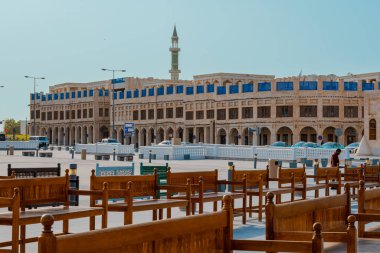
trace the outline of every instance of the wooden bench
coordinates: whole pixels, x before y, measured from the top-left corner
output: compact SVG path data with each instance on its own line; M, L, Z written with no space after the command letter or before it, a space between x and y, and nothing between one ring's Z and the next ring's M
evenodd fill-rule
M347 243L347 253L357 253L357 232L354 225L355 221L355 216L351 215L351 199L349 187L347 184L345 187L345 194L317 198L317 199L302 200L283 204L274 204L273 199L275 195L271 192L267 194L266 214L266 240L286 240L311 241L313 234L312 229L315 222L320 222L325 232L323 233L324 241L329 242L342 242Z
M318 166L316 168L315 175L318 177L327 177L327 183L329 187L336 188L337 194L341 194L342 187L345 186L342 183L342 176L339 167L324 167L322 168Z
M19 189L15 188L13 192L13 196L11 197L0 197L0 208L7 208L11 210L13 219L7 221L9 226L12 226L12 240L10 246L12 248L8 251L0 249L0 252L18 253L19 230L19 225L18 223L20 215L20 200Z
M98 162L96 165L96 176L119 176L134 175L134 171L135 167L133 162L131 166L100 166Z
M175 207L187 207L187 214L189 214L189 207L187 199L183 200L163 199L159 198L158 176L156 171L153 175L118 176L95 176L95 170L92 170L92 173L90 181L90 189L97 191L102 190L104 182L108 184L108 197L118 199L122 198L125 202L119 202L109 203L107 207L108 211L119 212L124 212L124 224L129 224L133 223L133 212L146 211L153 211L153 220L157 220L157 211L159 211L159 219L163 219L163 210L164 208L168 209L167 214L167 218L171 218L170 208ZM90 206L95 207L100 206L96 201L101 199L100 196L90 196ZM186 191L187 187L182 187L181 190ZM140 198L139 200L133 198ZM145 198L142 201L141 198Z
M157 171L159 180L165 182L167 177L167 172L169 167L167 162L165 165L144 165L141 161L140 166L140 175L150 175L154 174L154 170L156 169Z
M46 177L50 177L61 176L61 164L59 163L58 162L57 167L31 167L15 168L10 165L12 164L8 164L8 168L7 170L8 176L14 174L16 178L29 178ZM58 203L46 203L43 205L34 205L28 206L29 209L44 206L56 206L61 205ZM76 203L78 203L78 196L75 196L76 200ZM74 206L76 204L70 203Z
M358 214L355 215L358 221L358 237L375 238L380 238L380 232L370 231L365 231L365 224L372 222L380 222L380 188L369 189L365 189L365 182L361 179L360 186L358 192Z
M15 168L10 165L12 164L8 164L8 167L7 172L8 176L11 176L14 171L16 178L29 178L44 177L48 177L61 176L61 164L59 163L58 162L57 167L38 167L40 168L35 167L31 167Z
M189 184L193 186L191 189L191 210L193 215L195 212L195 204L199 203L199 213L202 214L204 210L204 203L209 202L213 202L213 212L217 211L217 202L222 200L223 196L227 193L223 192L218 192L219 185L226 185L228 184L236 186L237 190L232 191L228 194L234 199L242 199L242 208L234 208L234 212L236 216L238 215L242 216L243 225L246 223L246 184L245 179L238 180L236 181L218 180L218 170L208 171L180 172L171 172L171 168L169 166L167 174L167 186L183 186ZM167 191L167 199L187 199L186 195L182 194L174 189L175 190L169 188Z
M273 179L269 178L269 171L268 167L264 170L236 170L234 166L233 166L231 178L232 178L232 181L241 181L246 176L247 191L247 195L249 199L248 210L249 216L252 217L252 212L258 212L258 220L262 222L262 214L264 210L265 202L263 205L263 197L264 199L266 194L270 191L276 194L276 199L277 203L281 203L281 194L291 194L291 201L295 200L294 199L294 181L292 178L284 179ZM270 188L269 185L270 181L276 181L280 184L278 188ZM258 205L256 206L253 205L253 197L258 197ZM282 187L281 184L282 182L291 183L291 186L286 187Z
M369 165L365 164L364 166L363 164L363 179L365 182L367 187L369 183L373 183L373 186L377 186L376 187L380 186L380 164L378 165Z
M306 199L307 191L314 191L314 194L315 198L319 198L319 192L321 189L325 189L325 196L329 196L329 188L327 182L327 178L326 176L316 175L306 175L305 165L301 168L283 169L280 165L279 170L278 176L281 180L281 178L289 178L294 175L295 185L295 191L297 192L301 192L302 196L302 199ZM307 181L308 178L313 179L315 179L315 183L311 183ZM285 183L285 185L290 185L287 183ZM281 183L281 186L283 186L283 183Z
M36 241L38 237L30 238L26 238L26 225L39 223L41 215L47 213L55 216L56 220L63 220L63 233L69 233L69 220L78 218L93 217L98 215L102 215L102 228L106 228L106 211L100 207L95 208L87 207L69 206L69 194L75 195L79 194L84 195L90 195L94 194L106 198L102 191L96 192L87 191L71 190L69 186L69 180L68 169L64 177L33 178L11 179L2 179L0 186L0 196L9 198L13 196L13 188L18 187L20 194L20 206L21 210L18 222L20 226L20 245L21 253L25 253L25 244ZM15 218L13 212L9 211L0 213L0 225L10 225ZM32 205L42 205L48 203L63 203L63 206L55 207L45 207L32 210L25 210L26 207ZM1 242L0 247L12 246L12 242ZM95 229L95 222L90 221L90 230Z
M224 203L223 210L219 212L160 221L105 229L70 235L56 236L52 231L52 226L54 222L54 217L50 215L44 215L41 219L43 230L38 243L38 253L92 253L96 252L109 253L122 252L145 253L175 253L179 252L184 253L231 253L235 250L254 251L284 251L318 253L323 253L323 239L321 235L321 224L314 224L315 229L313 238L311 242L251 240L233 240L233 222L232 201L230 197L224 197Z
M144 165L141 161L140 166L140 175L150 175L154 174L154 170L156 169L158 174L159 185L166 185L167 173L169 167L167 162L165 165ZM166 196L166 191L162 191L161 189L160 194L162 196Z

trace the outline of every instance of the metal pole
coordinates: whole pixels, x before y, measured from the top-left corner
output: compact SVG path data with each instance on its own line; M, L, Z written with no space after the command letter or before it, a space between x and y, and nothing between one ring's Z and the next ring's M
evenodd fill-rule
M35 135L36 127L36 78L33 78L34 82L34 102L33 100L34 104L34 110L33 125L33 134L35 137L36 133Z
M115 139L115 115L114 98L114 80L113 82L114 78L115 70L112 70L113 76L113 78L111 82L112 82L112 116L113 120L112 125L113 123L112 130L112 138Z

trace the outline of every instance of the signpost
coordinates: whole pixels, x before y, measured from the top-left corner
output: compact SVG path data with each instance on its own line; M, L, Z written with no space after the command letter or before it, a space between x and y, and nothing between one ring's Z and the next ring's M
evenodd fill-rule
M124 132L125 136L133 136L135 132L135 124L133 123L125 123L124 126Z
M113 79L111 80L112 84L123 83L125 82L124 78L115 78L117 79Z

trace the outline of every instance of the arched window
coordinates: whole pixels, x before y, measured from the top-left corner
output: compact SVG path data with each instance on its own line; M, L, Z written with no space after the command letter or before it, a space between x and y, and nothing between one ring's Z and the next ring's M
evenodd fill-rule
M371 119L369 122L369 140L376 140L376 121L375 119Z

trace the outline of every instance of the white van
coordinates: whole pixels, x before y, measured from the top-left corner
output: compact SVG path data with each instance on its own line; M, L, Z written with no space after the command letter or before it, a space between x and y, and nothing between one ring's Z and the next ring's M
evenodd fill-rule
M39 145L39 148L44 147L48 147L49 145L49 141L47 137L45 136L30 136L29 140L32 141L38 141Z

